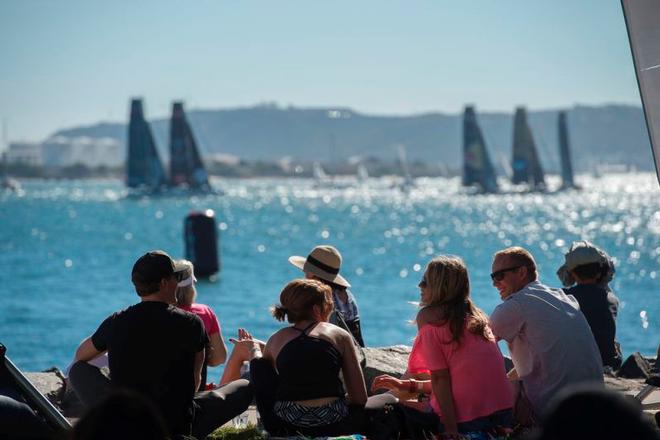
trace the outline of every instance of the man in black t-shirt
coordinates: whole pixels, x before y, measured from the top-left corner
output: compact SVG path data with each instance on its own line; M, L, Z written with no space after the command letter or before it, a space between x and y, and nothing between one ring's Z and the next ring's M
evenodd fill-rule
M152 400L161 411L173 435L194 435L202 439L210 432L246 409L253 397L247 380L235 381L218 390L194 394L199 386L206 345L208 340L201 318L173 306L177 282L175 278L173 260L163 251L152 251L139 258L132 269L132 280L141 302L113 314L104 320L94 334L83 341L76 351L75 362L70 371L70 378L74 389L85 404L94 404L111 389L124 388L139 392ZM107 350L111 378L109 382L97 368L87 363Z

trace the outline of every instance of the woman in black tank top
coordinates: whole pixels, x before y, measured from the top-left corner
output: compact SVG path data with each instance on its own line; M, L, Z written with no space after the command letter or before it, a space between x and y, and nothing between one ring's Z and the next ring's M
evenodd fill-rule
M271 309L273 316L280 321L286 320L293 325L279 330L270 337L262 353L259 345L246 331L239 332L239 340L235 343L247 346L252 358L250 372L258 409L265 428L271 435L333 436L363 432L362 416L367 397L366 389L353 338L347 331L327 322L334 306L330 287L316 280L301 280L290 281L280 294L280 303ZM339 378L341 372L344 383Z

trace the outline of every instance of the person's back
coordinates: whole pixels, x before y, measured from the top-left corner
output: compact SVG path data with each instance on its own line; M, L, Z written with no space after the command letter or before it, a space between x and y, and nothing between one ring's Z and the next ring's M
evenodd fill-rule
M603 382L599 353L592 334L576 300L568 296L561 290L551 289L535 280L496 307L490 319L494 333L509 342L515 367L519 378L524 384L527 395L538 411L542 408L543 404L565 386L585 382Z
M92 341L97 348L107 348L109 355L109 366L112 373L111 382L115 388L124 388L137 391L151 398L162 412L174 432L188 432L193 415L192 402L194 394L194 365L195 353L203 349L205 340L199 319L193 315L162 302L141 302L109 317L92 337Z
M580 308L586 319L594 336L596 342L600 353L603 365L618 369L622 363L621 355L617 348L615 341L616 327L614 310L616 310L618 305L615 296L605 288L596 284L578 284L565 290L566 294L575 297L579 304Z
M322 337L308 335L314 326L328 326L324 323L312 323L307 329L295 329L301 333L285 344L280 350L276 360L276 364L280 379L276 395L279 400L296 401L329 397L343 397L345 393L339 375L343 362L341 353L333 343Z

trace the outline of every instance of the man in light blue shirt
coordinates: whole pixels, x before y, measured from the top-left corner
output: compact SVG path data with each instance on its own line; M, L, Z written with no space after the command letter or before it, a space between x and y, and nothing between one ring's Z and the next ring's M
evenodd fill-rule
M510 380L518 381L521 387L518 399L528 400L534 418L543 413L549 401L563 388L581 383L603 383L603 374L599 351L590 328L575 299L559 289L552 289L539 282L536 264L531 254L521 247L511 247L498 252L494 256L491 278L503 301L493 312L490 318L490 326L494 334L507 342L514 366L509 375Z

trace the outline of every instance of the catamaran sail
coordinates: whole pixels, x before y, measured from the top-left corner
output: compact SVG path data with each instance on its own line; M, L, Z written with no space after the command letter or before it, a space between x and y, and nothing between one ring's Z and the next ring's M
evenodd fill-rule
M210 189L207 172L202 161L191 129L186 119L182 103L176 101L173 105L172 116L170 126L170 184L173 186L180 186L184 185L194 189L206 190Z
M464 164L462 185L467 186L479 186L483 192L494 193L498 191L498 186L494 169L489 157L483 137L477 121L475 112L473 106L467 106L464 111L463 128L463 148Z
M541 166L532 133L527 122L526 111L523 107L518 107L516 111L514 119L513 142L513 158L512 162L513 174L512 182L515 184L524 183L528 183L531 189L541 189L545 188L544 172Z
M141 99L132 99L131 104L130 119L128 133L127 181L128 188L143 188L151 190L156 190L166 185L167 181L164 169L159 157L151 130L149 125L144 118Z
M403 182L399 186L404 189L413 188L415 184L410 172L408 164L406 150L404 145L397 145L397 156L399 165L403 178Z
M560 111L558 117L559 143L561 166L562 188L576 188L577 186L574 181L573 171L569 148L570 148L566 120L566 111Z

